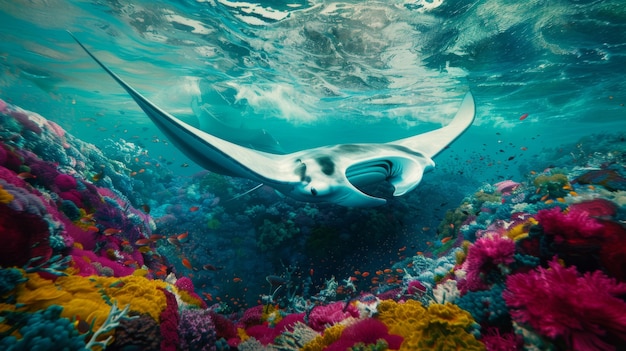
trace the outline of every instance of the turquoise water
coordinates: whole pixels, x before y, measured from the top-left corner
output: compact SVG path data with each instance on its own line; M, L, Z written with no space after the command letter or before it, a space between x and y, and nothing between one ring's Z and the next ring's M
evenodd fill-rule
M189 257L196 268L211 264L219 269L194 270L197 289L215 296L233 295L251 307L266 290L265 277L293 263L312 276L312 289L320 288L331 275L341 279L357 270L374 272L429 248L445 235L446 213L483 187L508 179L521 181L552 167L575 166L581 169L601 166L595 150L610 153L613 144L622 148L626 129L626 8L622 1L452 1L440 0L243 2L222 0L174 1L0 1L0 99L55 121L74 137L109 152L127 141L141 147L140 162L160 162L172 175L149 178L148 171L128 196L135 208L150 204L157 231L169 235L188 231L199 247L184 246L178 252L166 245L159 253L181 272L186 272L179 258ZM237 179L224 195L193 193L193 187L205 174L169 142L123 90L75 44L68 30L114 71L158 106L187 122L220 137L255 149L284 153L331 144L388 142L438 128L452 120L464 95L470 90L476 99L476 120L470 129L434 159L437 166L411 194L375 210L355 210L324 205L314 206L286 201L265 187L238 201L230 201L258 184ZM298 225L298 236L276 245L259 238L267 219L290 230L289 221ZM623 160L614 152L611 165L623 168ZM166 187L168 192L151 190L143 185ZM246 294L232 279L243 278ZM173 213L179 218L170 222L161 219ZM201 210L186 210L201 204Z

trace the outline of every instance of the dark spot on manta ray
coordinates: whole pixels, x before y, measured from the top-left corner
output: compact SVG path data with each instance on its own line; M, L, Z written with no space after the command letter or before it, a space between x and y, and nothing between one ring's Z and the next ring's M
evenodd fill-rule
M299 176L301 181L303 181L305 180L306 172L306 164L302 163L299 163L294 170L294 173ZM297 162L301 162L299 159L295 161Z
M314 196L316 196L318 192L317 191L315 188L311 188L311 194Z
M335 165L331 158L327 156L324 156L316 158L317 163L319 164L321 168L323 173L329 176L333 174L335 169Z

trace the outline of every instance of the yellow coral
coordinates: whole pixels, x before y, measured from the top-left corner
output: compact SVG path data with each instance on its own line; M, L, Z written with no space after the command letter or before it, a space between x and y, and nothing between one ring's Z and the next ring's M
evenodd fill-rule
M199 298L193 297L186 291L181 289L177 289L176 292L182 301L186 303L187 304L199 307L202 305L202 301Z
M24 309L28 311L35 311L44 309L52 305L59 305L63 307L62 316L71 319L78 317L88 323L94 322L94 327L99 328L106 319L110 311L111 305L114 301L122 308L130 304L130 310L139 313L147 313L158 322L161 312L166 308L166 299L164 293L157 288L164 288L168 285L162 281L150 280L140 276L131 276L119 278L94 276L88 277L73 275L59 277L54 281L42 278L36 273L25 274L28 280L17 287L17 303L25 305Z
M526 221L513 227L507 231L506 236L515 241L517 241L528 237L529 230L530 226L538 224L538 222L533 218L531 218Z
M403 336L404 340L399 351L421 350L485 350L485 346L467 331L474 325L474 321L469 313L450 303L442 304L431 304L427 309L418 301L410 300L404 303L397 303L391 300L385 300L380 303L378 307L379 312L378 319L388 326L389 333Z
M347 325L341 324L336 324L326 329L325 329L322 335L318 336L306 344L301 348L301 351L321 351L325 349L329 345L336 341L340 338L342 333L346 326Z
M7 204L13 201L14 197L12 194L7 191L0 185L0 203Z

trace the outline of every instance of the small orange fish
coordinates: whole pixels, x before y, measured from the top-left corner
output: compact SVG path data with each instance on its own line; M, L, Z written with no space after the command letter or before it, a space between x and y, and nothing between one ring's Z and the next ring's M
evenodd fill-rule
M376 273L378 275L382 275L383 273L383 271L381 270L377 270Z
M187 241L188 239L188 232L186 232L181 234L180 234L176 236L176 239L181 243L183 243Z
M181 261L184 266L189 269L192 269L193 267L190 262L187 258L183 258Z
M366 278L367 277L371 274L370 273L366 271L367 272L363 272L362 275L362 277Z
M99 232L99 228L97 227L92 225L92 226L87 227L87 231L90 231Z
M551 204L554 203L554 200L550 199L548 200L547 200L543 203L547 204Z
M151 251L151 248L148 246L142 246L137 249L140 253L147 253Z
M547 200L549 196L549 194L544 195L540 200L543 201Z
M152 241L156 241L164 238L164 236L162 235L157 234L153 234L150 236L150 240Z
M389 274L387 273L391 273L393 271L391 269L387 268L382 272Z
M426 226L422 228L422 231L429 231L430 229L431 228Z
M406 250L406 246L405 246L401 248L397 251L402 252Z
M145 172L145 168L144 170L143 168L139 170L138 173L144 173Z
M193 206L188 210L191 212L195 212L199 210L199 207L197 206Z
M130 176L133 177L137 175L137 172L134 171L130 173Z
M404 273L404 270L400 268L397 268L396 271L398 273Z
M564 198L560 197L556 199L558 202L564 203L566 202Z
M453 229L455 228L455 225L452 223L450 223L449 226L452 230Z
M233 280L233 282L237 283L242 281L242 279L238 277L234 277Z
M139 239L134 243L138 246L145 246L150 244L153 242L149 239L144 238L140 239Z
M441 239L441 243L444 244L452 239L452 237L450 236L446 236L448 237L445 237Z
M202 293L205 298L209 301L213 301L213 297L212 294L204 292Z
M578 196L578 193L574 191L570 191L569 194L571 196Z
M115 228L108 228L104 230L103 233L105 236L109 236L121 233L122 231L122 230Z
M103 170L98 173L92 176L92 180L96 182L100 180L101 180L104 175L104 170Z
M359 270L355 270L354 273L356 275L361 275L361 272Z
M37 177L28 172L22 172L17 175L17 177L24 180L25 179L32 179Z
M520 116L519 120L521 121L526 119L527 118L529 114L528 113L524 113L524 114Z

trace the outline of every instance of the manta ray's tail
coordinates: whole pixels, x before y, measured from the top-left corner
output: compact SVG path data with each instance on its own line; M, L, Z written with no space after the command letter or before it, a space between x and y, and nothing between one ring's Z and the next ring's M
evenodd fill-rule
M391 142L391 144L401 145L424 154L432 158L462 134L473 123L475 115L475 103L470 91L465 96L457 113L451 123L444 127L436 130L415 136Z

